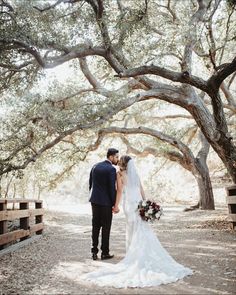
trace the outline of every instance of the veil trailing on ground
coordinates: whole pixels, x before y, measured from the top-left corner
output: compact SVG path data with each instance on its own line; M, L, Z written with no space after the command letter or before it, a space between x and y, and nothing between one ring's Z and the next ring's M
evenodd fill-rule
M118 288L137 287L149 287L174 282L192 273L191 269L186 268L175 261L162 246L159 241L154 232L147 222L142 220L137 211L138 202L142 199L141 194L141 189L140 180L133 160L129 160L126 172L126 179L127 181L124 187L123 201L123 207L125 215L126 225L126 255L121 261L116 264L110 263L106 263L96 270L87 274L80 276L81 281L87 280L102 286L109 286Z

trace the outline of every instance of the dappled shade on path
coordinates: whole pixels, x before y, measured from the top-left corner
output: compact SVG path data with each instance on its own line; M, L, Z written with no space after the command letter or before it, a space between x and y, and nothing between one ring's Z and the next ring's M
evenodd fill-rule
M32 294L82 294L86 293L93 294L107 293L126 294L176 294L233 294L235 287L235 258L234 249L236 237L234 232L224 228L221 230L210 227L204 227L204 223L219 218L223 219L227 214L226 208L209 211L181 212L181 208L165 208L165 214L161 221L152 225L161 243L172 256L180 263L189 267L194 270L194 275L174 283L153 288L138 289L134 288L124 289L102 288L80 280L80 274L97 267L100 261L93 262L90 258L91 216L87 215L80 215L55 212L47 212L45 217L46 227L45 233L41 239L13 253L0 257L0 276L1 292L8 294L13 292ZM124 257L125 249L125 223L121 214L114 217L111 238L111 250L116 257L107 263L115 263Z

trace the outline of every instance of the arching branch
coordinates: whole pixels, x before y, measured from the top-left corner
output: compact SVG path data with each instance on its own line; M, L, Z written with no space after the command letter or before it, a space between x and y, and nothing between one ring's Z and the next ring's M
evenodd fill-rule
M141 126L142 127L134 128L128 128L112 127L104 128L99 130L99 134L117 133L130 134L143 134L148 135L167 143L171 145L176 148L184 154L187 155L192 158L193 156L192 152L191 151L185 144L178 140L174 138L159 131L149 128Z

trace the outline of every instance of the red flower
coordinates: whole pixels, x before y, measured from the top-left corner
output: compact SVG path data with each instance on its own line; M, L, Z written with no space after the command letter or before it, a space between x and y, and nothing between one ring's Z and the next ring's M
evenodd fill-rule
M152 201L148 200L146 202L140 201L138 207L139 214L142 219L142 220L147 221L151 220L150 221L158 220L160 219L156 217L156 213L160 211L160 215L162 215L162 211L161 206ZM144 214L148 213L148 215L147 216Z
M145 210L143 209L140 210L140 215L143 216L145 216Z

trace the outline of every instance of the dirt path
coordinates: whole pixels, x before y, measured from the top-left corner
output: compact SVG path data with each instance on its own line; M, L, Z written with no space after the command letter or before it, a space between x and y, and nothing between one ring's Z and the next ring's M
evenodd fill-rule
M83 272L90 270L100 261L92 262L90 256L91 217L87 215L81 216L73 214L54 212L46 212L45 219L46 229L42 238L24 247L13 253L0 257L0 294L132 294L235 294L236 286L236 257L235 253L236 237L235 232L228 230L224 222L227 212L226 208L218 208L215 212L209 211L182 212L180 207L171 208L166 207L164 215L160 222L152 225L162 244L178 262L193 269L194 275L174 283L153 288L145 288L141 289L133 288L124 289L100 288L95 285L82 283L78 276ZM111 250L117 257L108 263L115 263L121 259L125 252L125 226L123 217L116 215L113 221L111 240ZM217 222L213 221L217 218Z

